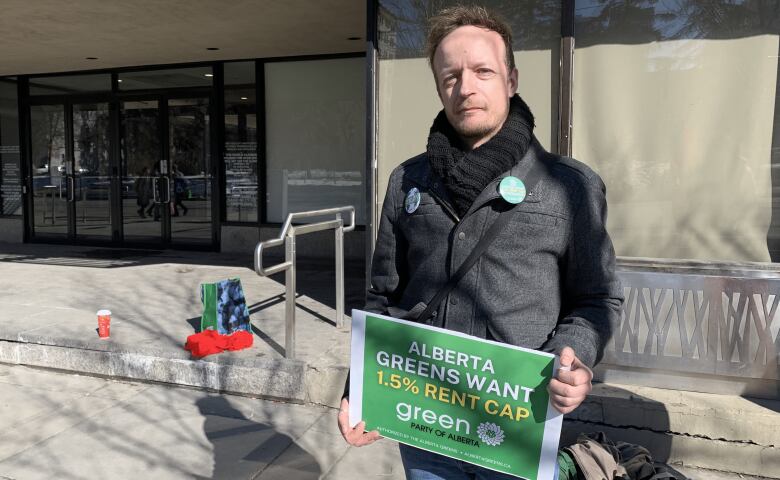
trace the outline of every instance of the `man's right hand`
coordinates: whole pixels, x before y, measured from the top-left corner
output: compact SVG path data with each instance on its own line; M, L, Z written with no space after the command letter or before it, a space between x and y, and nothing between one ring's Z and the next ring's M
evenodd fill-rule
M349 424L349 403L347 398L343 398L341 403L340 410L338 417L338 424L342 435L349 444L356 447L364 446L372 443L381 438L378 431L365 432L365 422L358 423L355 428L351 428Z

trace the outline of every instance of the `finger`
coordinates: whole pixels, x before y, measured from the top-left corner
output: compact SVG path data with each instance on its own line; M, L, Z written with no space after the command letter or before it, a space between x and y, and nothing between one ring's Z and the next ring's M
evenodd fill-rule
M379 432L375 430L364 434L361 437L356 443L355 446L364 446L373 443L381 438Z
M349 443L354 446L361 446L362 437L364 436L365 432L365 422L362 421L357 424L355 428L350 431L345 438L346 438Z
M586 372L590 381L593 377L593 373L591 369L585 364L575 355L573 363L571 367L571 371L579 371Z
M577 408L581 405L584 400L584 397L578 398L563 397L555 396L550 396L550 404L557 410L561 413L565 414L573 412Z
M557 407L575 407L581 404L584 397L577 398L573 397L564 397L556 395L550 396L550 399L552 404Z
M571 397L575 398L584 397L591 391L591 384L585 384L577 386L564 383L557 380L552 380L547 388L551 395L558 395L564 397Z
M550 398L550 402L551 406L561 413L569 413L569 407L556 400L556 399L560 397L552 396Z
M365 422L361 421L352 429L350 433L350 437L355 441L357 441L362 437L365 432Z
M567 346L562 349L560 356L560 367L570 367L574 361L576 357L574 350L570 347Z
M556 410L562 414L568 414L575 410L575 408L573 407L568 407L560 405L553 404L553 406Z
M586 366L569 371L559 371L558 375L556 380L569 385L575 386L586 385L590 383L592 379L592 373Z
M344 398L341 403L339 412L338 417L338 425L343 436L346 438L346 436L352 429L349 424L349 406L348 402L346 398Z

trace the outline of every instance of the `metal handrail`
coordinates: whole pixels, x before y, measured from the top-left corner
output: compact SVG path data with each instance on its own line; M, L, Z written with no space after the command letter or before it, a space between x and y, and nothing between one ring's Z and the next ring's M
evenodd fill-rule
M354 230L355 224L355 206L347 206L326 209L289 213L278 237L258 243L255 249L255 260L254 265L256 273L261 276L268 276L285 270L286 301L285 306L285 358L294 358L295 328L295 315L296 263L295 236L331 229L335 230L336 282L336 322L337 328L343 328L344 306L344 259L343 234ZM280 245L285 243L285 261L279 264L267 268L263 267L263 253L266 249ZM335 214L335 219L321 222L293 226L293 222L302 218L317 217ZM345 226L342 216L345 212L349 214L349 223Z

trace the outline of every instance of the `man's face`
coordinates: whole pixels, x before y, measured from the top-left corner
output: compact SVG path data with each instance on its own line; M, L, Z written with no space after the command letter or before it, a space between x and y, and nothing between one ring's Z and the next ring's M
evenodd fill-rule
M433 65L437 89L447 117L450 123L468 147L475 148L484 143L499 131L507 116L509 108L509 98L515 93L517 86L517 70L508 71L505 61L505 46L499 33L472 26L464 26L455 30L442 39L435 52Z

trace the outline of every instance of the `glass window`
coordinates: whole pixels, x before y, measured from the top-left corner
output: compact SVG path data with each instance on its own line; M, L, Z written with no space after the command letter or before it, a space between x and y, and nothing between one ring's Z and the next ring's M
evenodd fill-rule
M108 103L83 103L73 105L72 120L73 135L74 181L76 190L74 194L77 215L79 219L76 229L78 235L84 237L92 237L104 239L111 238L111 220L110 195L111 175L109 158L110 154L110 116Z
M62 236L68 233L68 191L66 175L68 169L66 157L65 112L64 105L40 105L30 107L32 181L34 234L39 235L53 234Z
M34 77L29 80L30 95L57 95L87 92L106 92L111 90L111 78L110 74L98 74L94 75L66 75L47 77Z
M442 8L463 2L456 0L435 1L429 0L380 0L378 24L379 40L378 119L378 208L383 200L390 172L402 162L425 151L428 133L433 120L442 107L437 94L434 81L424 53L427 18ZM479 3L500 14L512 27L514 56L519 73L519 93L529 105L536 119L535 135L544 147L550 149L557 145L558 66L560 45L561 0L520 0L509 2L486 0Z
M357 223L364 223L365 182L365 58L339 59L266 63L265 69L266 101L268 222L283 222L289 212L303 211L351 205L355 206Z
M204 67L186 68L163 70L152 70L127 72L119 73L118 77L119 87L120 90L140 90L185 87L208 87L212 85L213 79L213 72L210 66Z
M0 216L20 216L22 212L20 157L17 92L17 84L15 78L10 79L0 79Z
M780 261L780 193L780 151L776 133L778 69L778 8L761 7L763 2L741 1L679 2L578 0L576 10L576 47L573 90L573 156L597 169L607 185L609 209L608 225L618 256L726 261Z
M225 103L225 137L224 158L226 187L225 192L226 220L238 222L258 222L258 178L257 155L257 124L255 82L255 61L227 63L224 65Z

